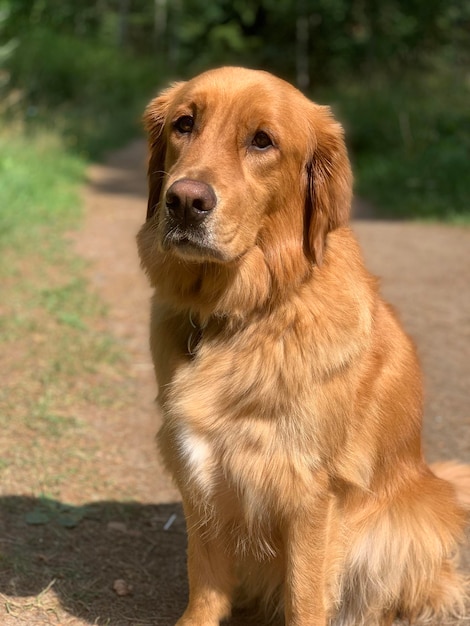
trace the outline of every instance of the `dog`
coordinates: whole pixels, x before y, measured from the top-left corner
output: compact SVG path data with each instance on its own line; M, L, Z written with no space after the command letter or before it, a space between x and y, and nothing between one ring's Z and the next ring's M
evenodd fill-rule
M287 626L388 626L398 617L413 623L439 619L465 612L466 585L455 565L470 503L470 468L454 462L428 468L421 447L422 383L415 349L390 306L380 297L377 280L365 269L358 244L348 225L352 192L352 176L342 129L328 107L314 104L291 85L263 71L224 67L172 85L149 103L144 116L150 150L148 170L149 192L147 218L137 237L141 263L155 289L151 314L151 346L164 422L157 437L161 454L182 495L188 534L189 603L177 626L215 626L230 614L234 604L255 601L268 612L282 612Z

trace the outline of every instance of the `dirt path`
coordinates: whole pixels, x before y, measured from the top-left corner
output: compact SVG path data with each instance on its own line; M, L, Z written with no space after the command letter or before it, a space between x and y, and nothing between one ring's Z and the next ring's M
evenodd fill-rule
M108 542L108 554L105 550L101 558L110 560L116 570L125 568L126 558L135 593L114 600L121 603L119 613L112 607L112 594L104 605L97 600L86 610L75 603L70 604L78 624L108 623L114 626L137 624L172 625L184 604L186 592L184 566L184 528L177 494L157 462L153 438L158 425L152 402L156 392L148 349L148 313L150 292L138 263L134 236L144 218L146 205L145 152L143 142L138 142L111 157L106 165L92 167L86 194L86 222L77 242L78 252L90 261L90 275L92 283L109 305L109 330L120 340L131 359L130 371L135 391L131 406L116 418L109 439L118 439L120 458L106 458L108 471L119 475L124 494L132 493L138 503L132 527L140 534L124 533L119 550ZM427 391L425 431L425 446L429 458L470 460L470 229L441 226L357 219L353 225L363 245L369 267L382 277L383 291L399 310L405 325L418 344L425 372ZM250 621L241 617L231 623L248 626ZM177 516L170 528L162 529L173 514ZM469 554L465 566L470 569Z

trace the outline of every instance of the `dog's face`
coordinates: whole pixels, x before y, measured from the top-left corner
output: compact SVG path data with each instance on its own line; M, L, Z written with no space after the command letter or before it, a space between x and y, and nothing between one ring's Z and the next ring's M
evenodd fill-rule
M315 105L289 84L267 73L237 68L223 68L207 72L188 82L175 84L150 103L144 117L150 140L148 221L160 252L193 263L234 263L256 247L262 247L264 254L278 254L281 247L308 256L320 265L327 231L345 224L348 218L351 192L351 175L340 126L332 118L327 108Z

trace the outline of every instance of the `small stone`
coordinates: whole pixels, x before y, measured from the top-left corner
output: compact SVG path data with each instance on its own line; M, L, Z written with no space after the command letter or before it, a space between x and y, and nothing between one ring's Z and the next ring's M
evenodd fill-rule
M107 525L107 530L110 531L116 531L120 532L125 533L127 532L127 528L125 523L116 521L110 521Z
M133 586L123 579L116 579L113 584L113 589L116 594L121 597L126 596L132 595L133 591Z

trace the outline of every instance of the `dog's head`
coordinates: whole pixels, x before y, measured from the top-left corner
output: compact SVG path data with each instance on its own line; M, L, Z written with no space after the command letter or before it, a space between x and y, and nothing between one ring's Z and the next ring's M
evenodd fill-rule
M351 172L340 125L334 120L328 107L315 105L289 84L265 72L230 67L209 71L187 82L175 84L163 92L148 105L144 118L150 144L149 187L145 250L141 240L141 255L147 268L153 263L148 257L150 235L152 253L164 255L167 261L185 261L192 266L203 264L233 265L255 250L262 252L271 272L282 271L290 275L308 264L321 265L328 232L346 224L349 216L351 196Z

